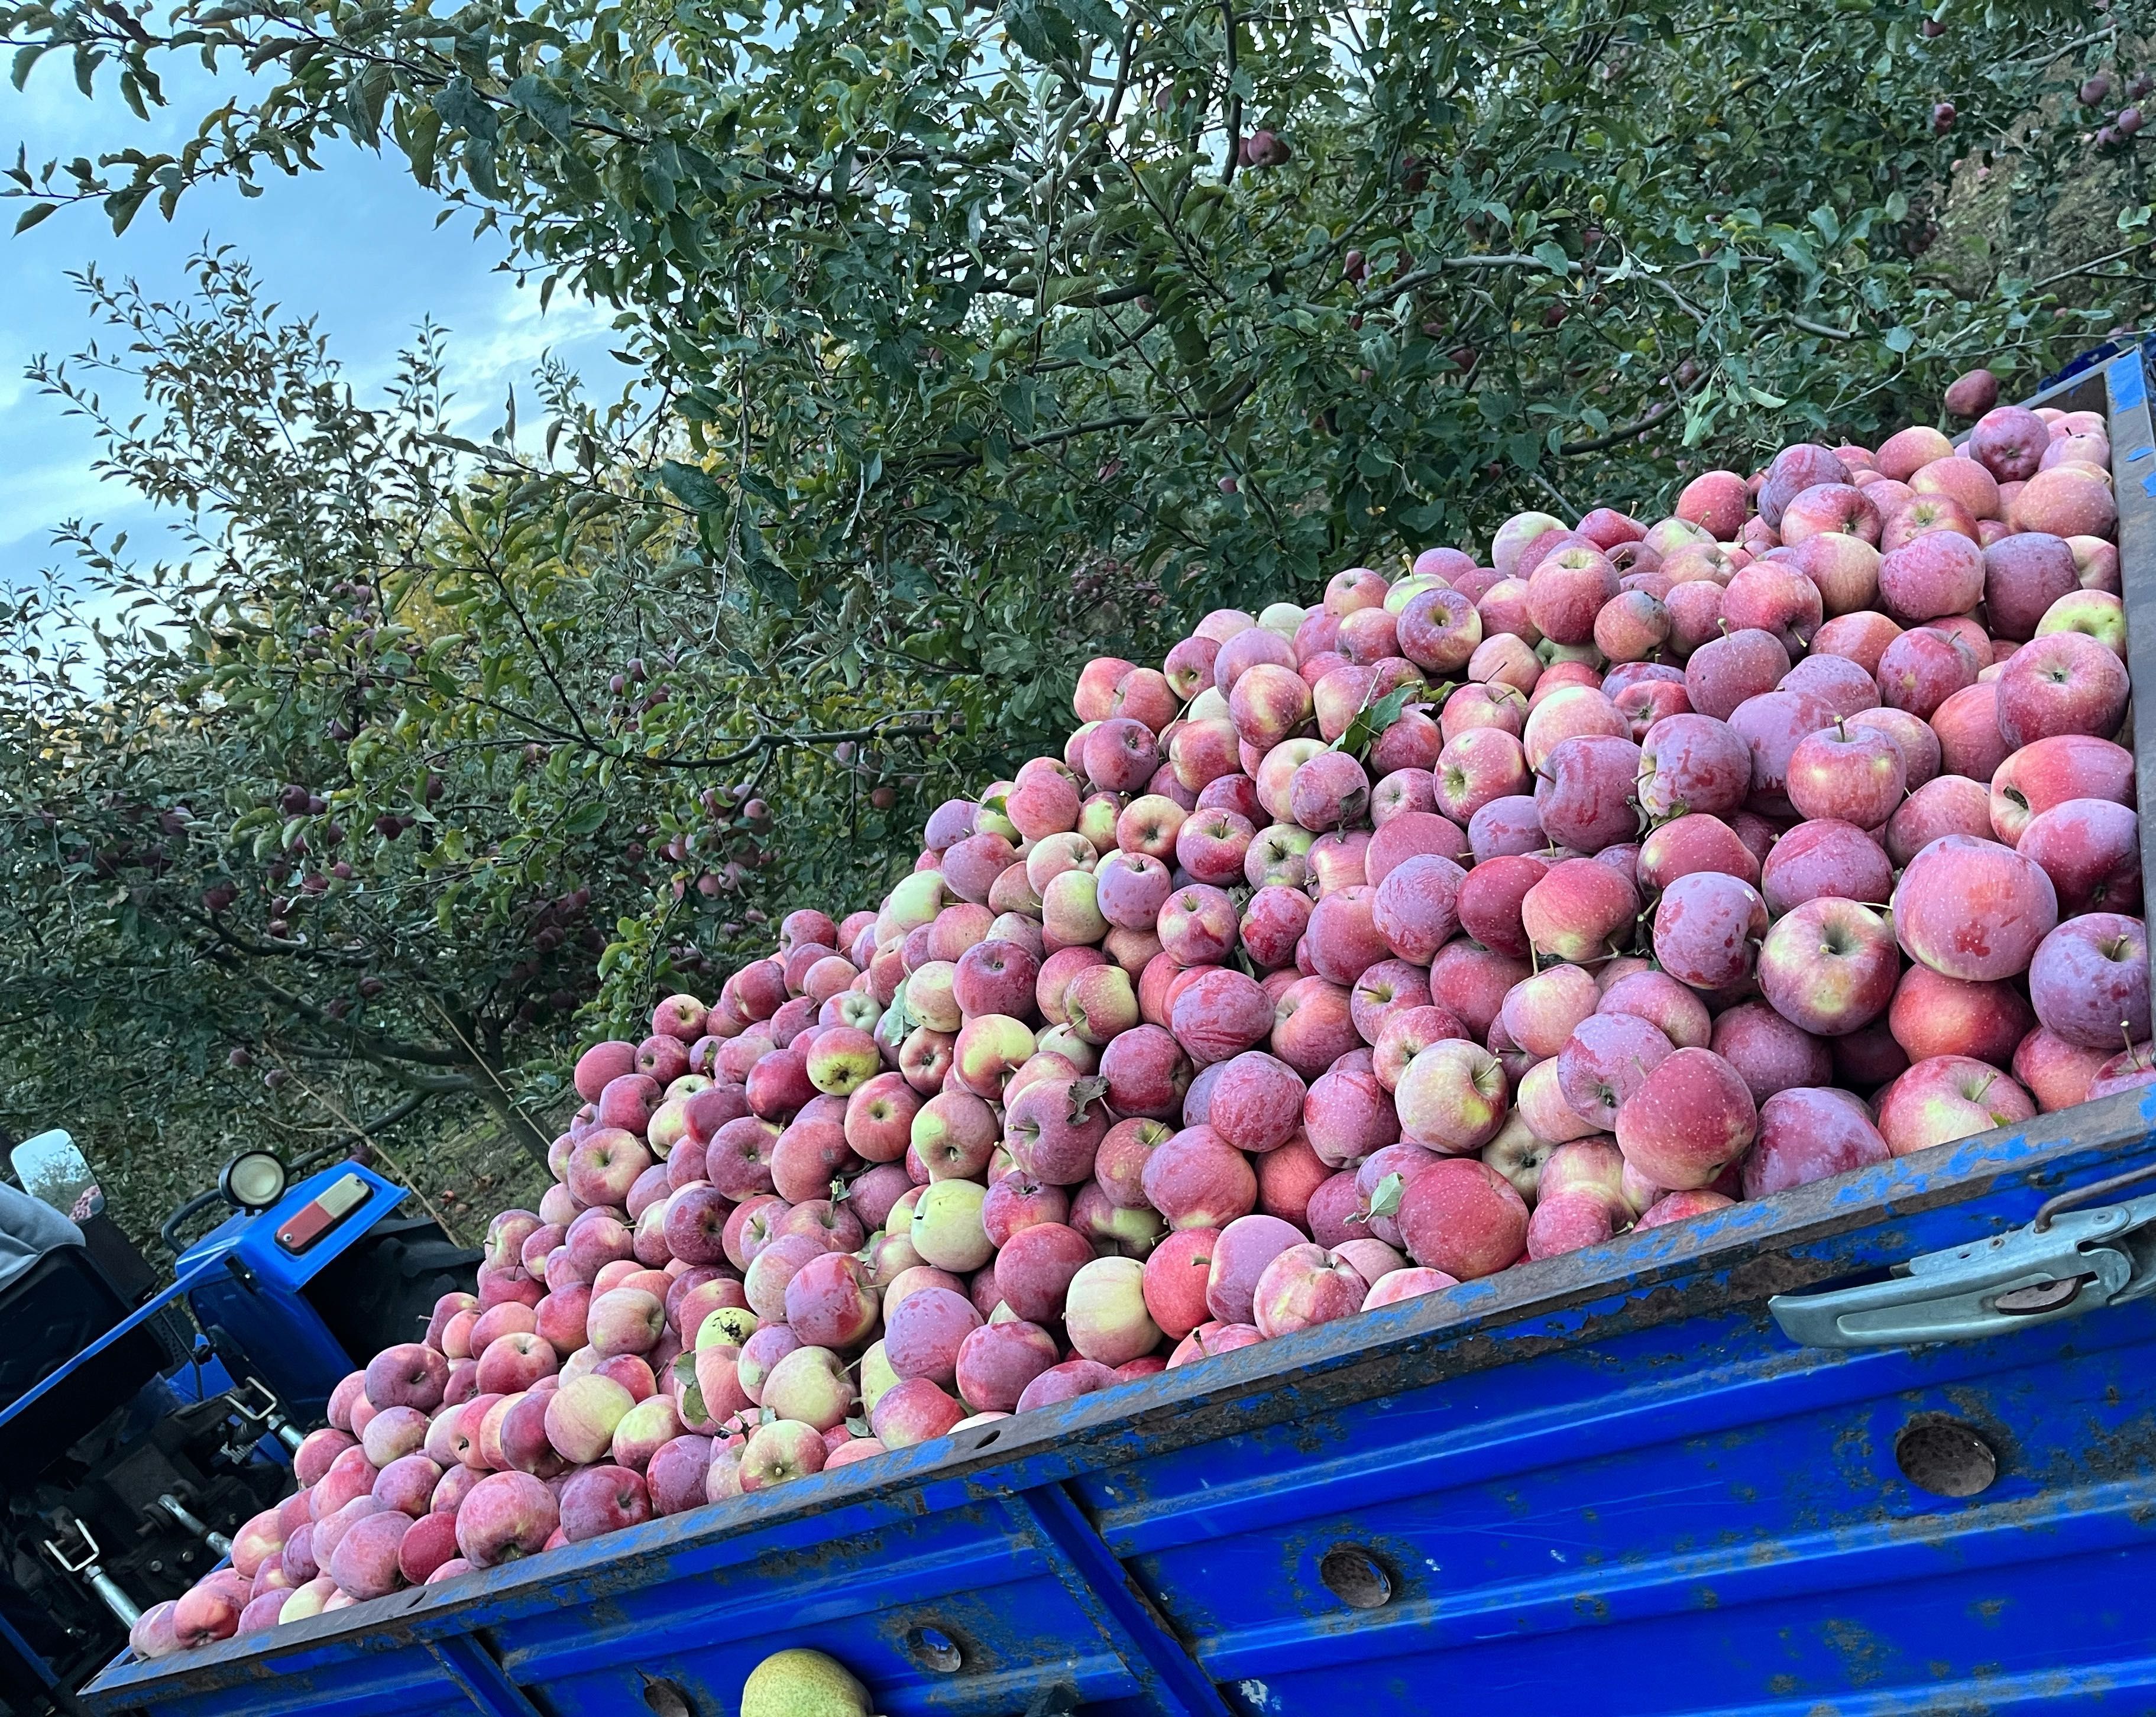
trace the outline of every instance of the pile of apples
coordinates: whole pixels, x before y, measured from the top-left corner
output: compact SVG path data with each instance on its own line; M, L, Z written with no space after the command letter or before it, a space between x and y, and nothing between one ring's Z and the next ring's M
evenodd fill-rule
M665 997L644 1040L593 1045L541 1207L495 1219L476 1294L445 1298L425 1334L346 1379L295 1459L300 1492L239 1534L231 1565L137 1627L146 1655L260 1628L698 1506L1974 1134L2154 1079L2110 450L2096 414L1988 408L1962 448L1922 426L1866 447L1788 446L1758 475L1702 474L1661 520L1519 515L1496 531L1488 560L1432 549L1395 582L1360 566L1334 576L1320 604L1211 613L1155 668L1100 659L1080 674L1068 745L928 818L917 866L871 912L790 914L773 952L728 976L715 1002Z

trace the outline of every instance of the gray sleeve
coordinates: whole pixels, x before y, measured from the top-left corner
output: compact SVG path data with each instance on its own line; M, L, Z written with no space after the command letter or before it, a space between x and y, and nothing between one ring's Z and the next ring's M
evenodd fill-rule
M43 1202L0 1182L0 1289L28 1271L44 1254L62 1245L82 1245L82 1236L77 1226Z

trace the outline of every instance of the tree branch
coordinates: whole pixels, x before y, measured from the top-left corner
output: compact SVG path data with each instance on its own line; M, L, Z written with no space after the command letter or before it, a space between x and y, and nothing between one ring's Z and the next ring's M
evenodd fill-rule
M1668 400L1634 421L1615 427L1603 434L1579 442L1562 443L1558 451L1562 457L1575 457L1605 449L1631 439L1667 419L1677 408L1681 400Z
M1232 183L1237 169L1241 136L1242 100L1235 85L1238 73L1238 23L1232 0L1220 0L1224 28L1224 59L1228 90L1225 156L1220 182L1224 186Z
M1785 320L1798 329L1817 336L1840 341L1850 341L1858 337L1855 332L1814 321L1794 313L1785 313Z
M1371 291L1392 295L1411 290L1439 279L1446 271L1471 271L1486 269L1532 269L1558 274L1543 258L1530 255L1500 254L1446 258L1424 268L1404 274L1390 284L1372 288ZM1561 273L1568 277L1580 273L1579 264L1568 259Z

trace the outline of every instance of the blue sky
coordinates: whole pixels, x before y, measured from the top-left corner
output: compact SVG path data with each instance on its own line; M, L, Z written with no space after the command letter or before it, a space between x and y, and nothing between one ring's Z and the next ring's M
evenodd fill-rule
M95 204L63 213L18 238L5 237L22 205L0 202L0 583L18 584L59 559L49 542L51 527L69 515L101 520L135 533L130 551L159 551L151 513L122 487L97 481L90 469L94 447L88 429L23 378L33 353L70 354L94 333L85 302L65 276L92 262L111 276L133 275L154 296L172 297L187 290L186 259L205 241L231 244L252 261L270 292L292 313L315 316L362 397L372 397L393 371L395 355L426 315L450 330L449 356L459 429L483 436L498 424L509 383L518 382L521 408L531 398L523 382L544 349L567 357L594 392L610 397L622 385L604 315L558 293L548 315L498 266L506 249L498 234L473 238L469 217L434 227L441 203L412 181L400 158L333 146L323 171L296 178L272 177L253 200L223 186L187 197L169 225L148 205L121 238ZM103 82L95 102L80 97L64 54L41 62L20 94L0 79L0 146L26 145L31 163L126 146L174 148L211 100L205 74L174 81L175 101L145 126Z

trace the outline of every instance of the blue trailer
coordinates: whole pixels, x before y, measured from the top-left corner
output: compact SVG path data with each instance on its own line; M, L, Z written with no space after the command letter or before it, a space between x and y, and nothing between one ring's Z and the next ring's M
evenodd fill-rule
M2156 1710L2156 1093L2150 1088L1614 1242L722 1504L171 1659L116 1663L80 1696L97 1717L350 1717L393 1710L406 1717L732 1717L748 1670L783 1646L821 1648L856 1673L883 1714L1339 1714L1573 1710L1625 1716ZM2103 350L2040 399L2111 413L2128 610L2148 613L2156 561L2156 477L2141 351ZM2130 646L2136 683L2156 685L2156 627L2140 627ZM2142 776L2144 850L2156 781Z

